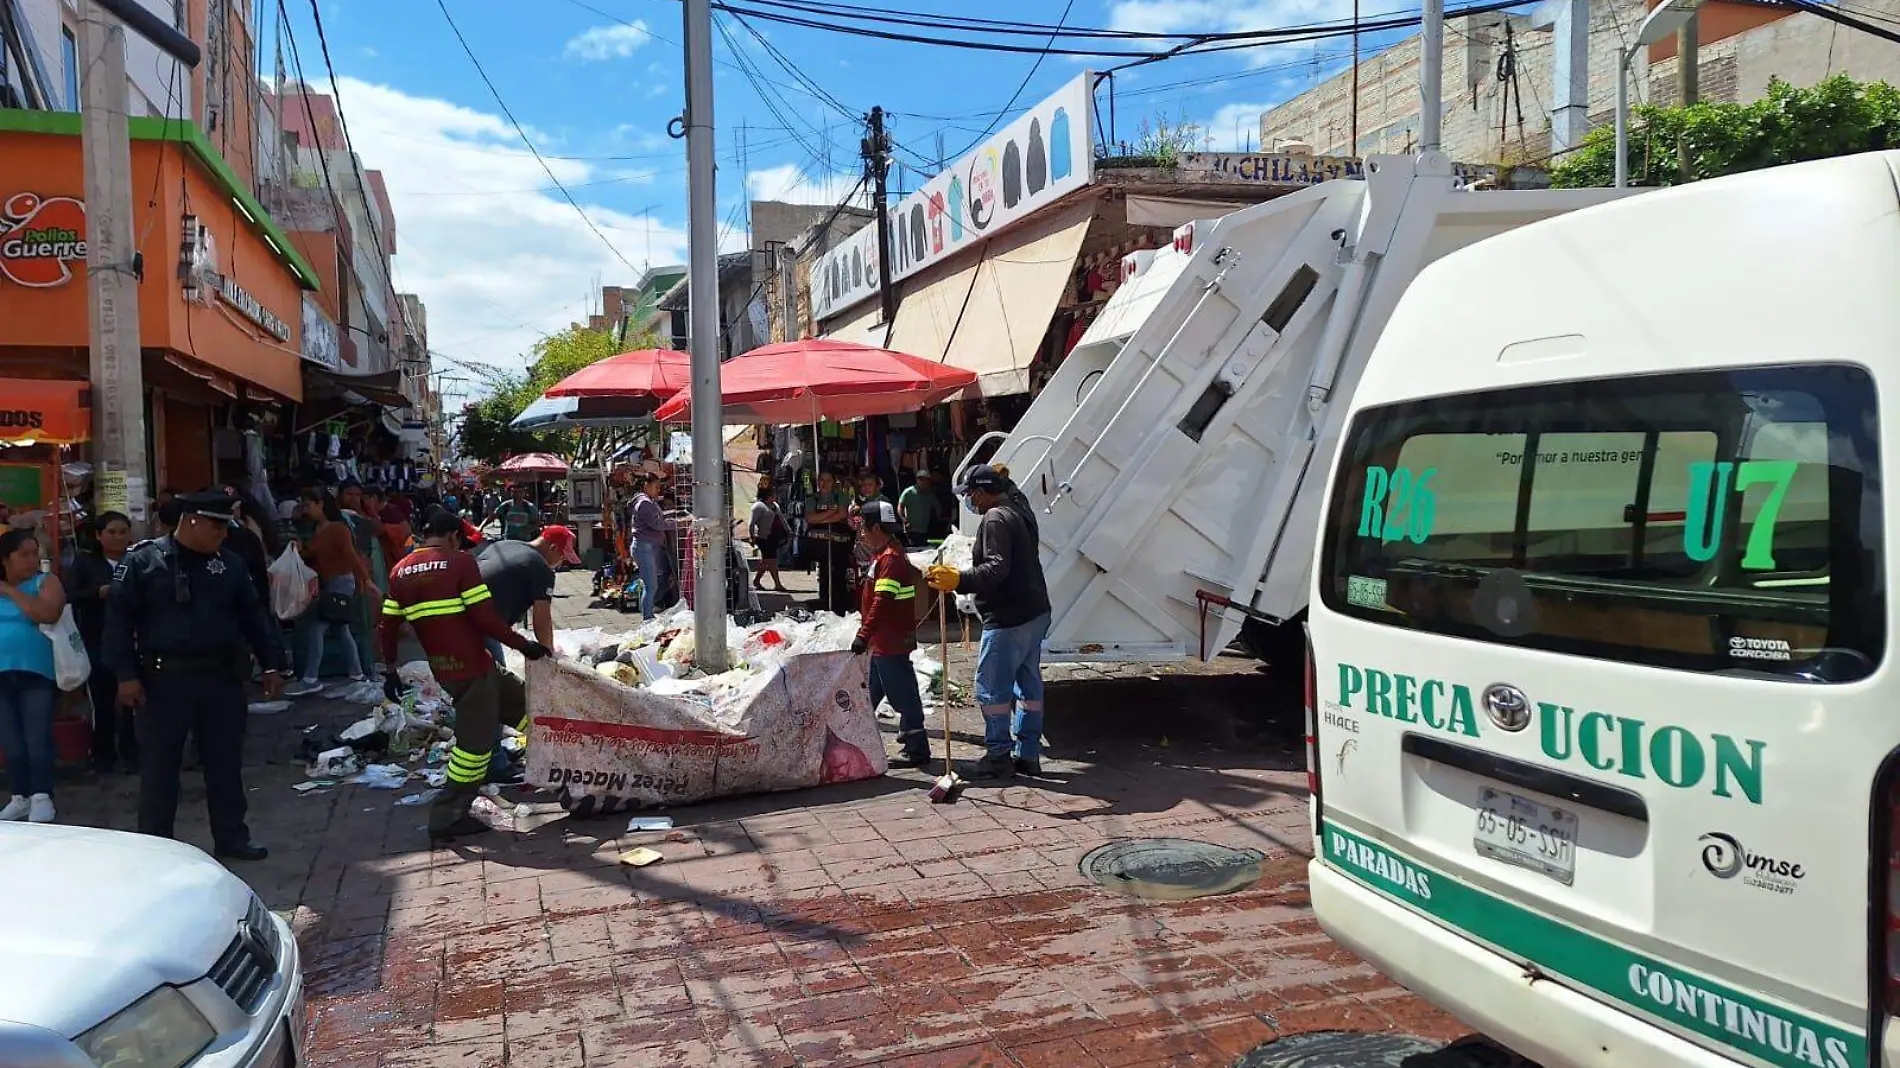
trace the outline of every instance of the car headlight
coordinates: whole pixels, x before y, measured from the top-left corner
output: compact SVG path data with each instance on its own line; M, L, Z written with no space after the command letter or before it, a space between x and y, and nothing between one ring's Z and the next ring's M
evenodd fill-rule
M182 1068L215 1040L216 1031L190 1001L174 987L160 987L125 1009L78 1037L76 1044L99 1068Z

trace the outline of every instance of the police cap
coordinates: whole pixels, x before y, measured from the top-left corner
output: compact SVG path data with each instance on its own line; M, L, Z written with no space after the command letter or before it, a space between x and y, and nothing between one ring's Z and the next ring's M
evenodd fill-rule
M200 492L177 495L174 499L179 506L181 516L195 514L226 523L234 521L238 499L221 492Z

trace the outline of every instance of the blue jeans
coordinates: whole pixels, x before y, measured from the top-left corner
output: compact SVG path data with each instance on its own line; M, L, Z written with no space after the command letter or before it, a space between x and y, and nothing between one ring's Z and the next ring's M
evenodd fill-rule
M643 619L654 619L654 603L657 592L662 582L664 549L663 544L641 540L636 538L631 547L642 585L640 609Z
M897 737L904 753L911 756L928 755L929 747L924 725L924 711L915 673L908 654L872 655L869 662L869 690L873 711L881 700L888 699L899 718Z
M348 674L355 677L364 674L357 644L355 630L351 622L326 620L322 617L321 600L310 609L310 623L307 634L307 659L303 677L306 682L315 682L320 675L327 634L334 628L342 632ZM355 576L346 575L324 581L321 587L321 595L338 594L354 596L356 592Z
M991 756L1010 755L1013 747L1015 757L1032 761L1039 760L1042 735L1044 687L1040 673L1042 645L1052 621L1048 612L1026 623L1006 628L984 628L979 641L974 693L985 717L985 744Z
M54 719L58 691L52 679L31 671L0 671L0 757L4 757L11 790L16 797L53 793L56 758Z

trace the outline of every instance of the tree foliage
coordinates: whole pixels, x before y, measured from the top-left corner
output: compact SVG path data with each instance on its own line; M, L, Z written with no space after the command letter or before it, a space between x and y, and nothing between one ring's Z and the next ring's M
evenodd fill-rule
M1687 149L1690 181L1795 162L1900 147L1900 89L1883 82L1861 83L1841 74L1808 88L1798 88L1774 79L1762 99L1746 104L1699 103L1686 107L1634 107L1629 122L1629 172L1632 185L1667 186L1682 182L1681 154ZM1580 148L1551 169L1553 185L1566 188L1605 187L1614 183L1614 127L1606 126L1591 131Z
M518 430L509 425L524 409L558 381L606 357L622 352L663 346L649 331L631 331L625 342L617 343L613 334L576 325L534 343L525 372L496 371L487 377L485 396L464 408L460 444L462 454L493 464L511 455L537 451L572 457L579 435L572 429Z

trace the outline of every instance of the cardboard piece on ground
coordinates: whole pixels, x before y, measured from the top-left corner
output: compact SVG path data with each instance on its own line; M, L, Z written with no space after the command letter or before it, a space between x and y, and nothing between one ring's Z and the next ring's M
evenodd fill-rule
M663 859L662 854L650 848L640 847L621 854L618 859L621 864L634 867L642 867L650 865Z

